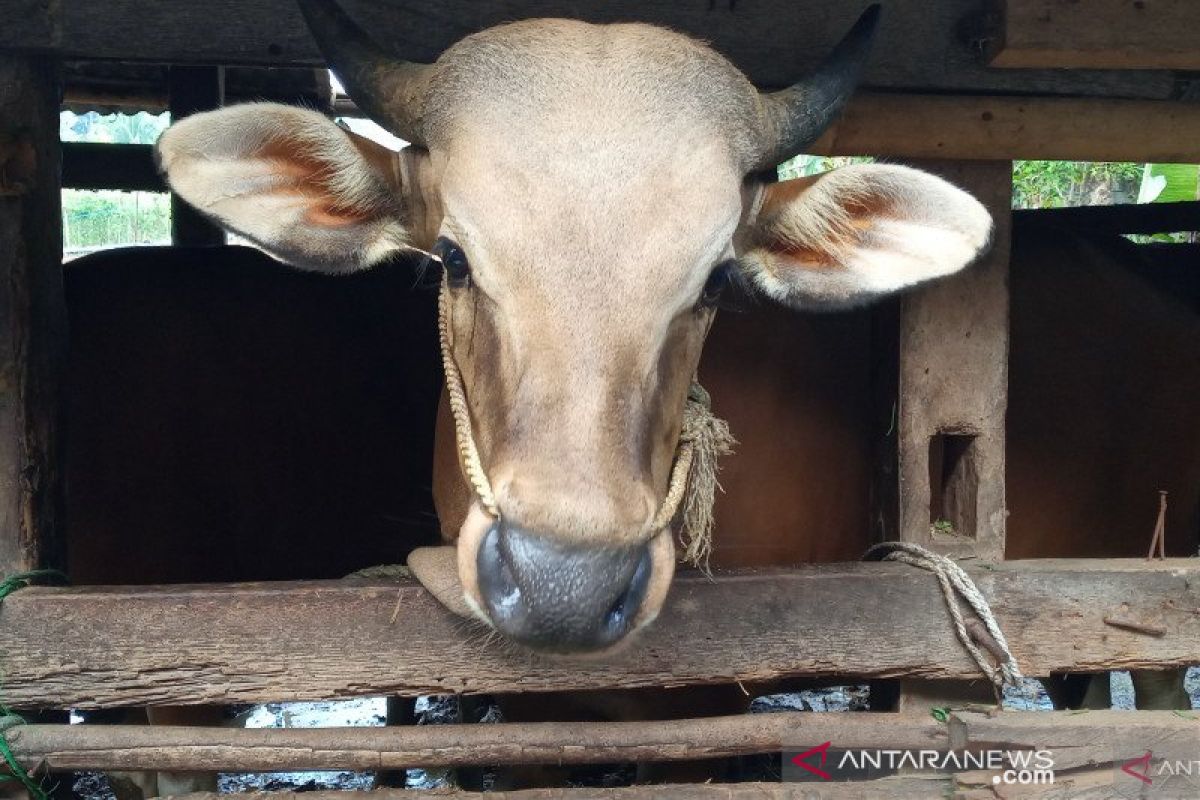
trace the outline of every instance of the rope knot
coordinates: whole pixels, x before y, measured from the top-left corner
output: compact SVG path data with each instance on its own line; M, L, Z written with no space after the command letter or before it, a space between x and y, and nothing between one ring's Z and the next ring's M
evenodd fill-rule
M938 580L958 638L984 674L993 683L998 695L1005 685L1017 685L1022 678L1019 667L987 601L968 574L953 560L914 543L900 542L883 542L870 547L863 556L864 561L894 561L911 565L934 573ZM960 607L959 596L970 608L978 620L966 620ZM982 650L987 649L995 658L999 665L993 665Z
M713 414L710 395L697 381L692 380L684 410L676 462L667 496L656 520L660 528L668 525L682 504L681 541L683 548L682 559L707 572L712 548L713 511L716 491L721 488L718 479L720 457L731 454L737 443L726 422Z

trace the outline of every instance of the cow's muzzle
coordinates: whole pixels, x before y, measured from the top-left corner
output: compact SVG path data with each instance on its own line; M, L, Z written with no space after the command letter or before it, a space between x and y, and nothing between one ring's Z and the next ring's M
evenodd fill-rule
M515 640L538 649L571 652L599 650L614 645L633 629L645 600L654 568L648 544L612 548L563 543L502 521L493 524L481 540L476 560L479 593L486 613L495 628Z

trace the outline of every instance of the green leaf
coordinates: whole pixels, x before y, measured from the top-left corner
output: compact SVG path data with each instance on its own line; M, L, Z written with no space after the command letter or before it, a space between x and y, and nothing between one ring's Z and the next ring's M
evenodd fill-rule
M1153 202L1158 203L1192 201L1200 199L1200 165L1190 164L1147 164L1143 176L1138 198L1139 203Z

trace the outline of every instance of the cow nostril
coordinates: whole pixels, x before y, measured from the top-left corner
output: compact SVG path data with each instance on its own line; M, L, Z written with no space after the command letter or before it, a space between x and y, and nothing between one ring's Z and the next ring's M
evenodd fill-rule
M494 524L487 532L481 544L477 560L478 577L481 592L487 600L488 609L494 618L500 616L510 619L521 614L522 609L521 592L509 565L501 552L499 526Z
M629 586L608 611L604 621L607 637L615 640L627 632L645 597L652 569L651 557L648 549L643 551Z
M488 530L481 541L476 559L478 588L484 611L496 629L517 640L542 649L564 651L595 650L612 644L629 632L647 594L653 567L648 547L608 548L564 544L550 537L533 534L502 520Z

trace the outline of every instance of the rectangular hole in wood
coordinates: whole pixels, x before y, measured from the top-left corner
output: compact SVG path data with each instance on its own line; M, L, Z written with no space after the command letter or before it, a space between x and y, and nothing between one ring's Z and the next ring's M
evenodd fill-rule
M974 538L976 534L976 505L978 481L975 441L977 437L973 434L940 432L930 438L929 453L930 519L931 531L935 534L954 535Z

